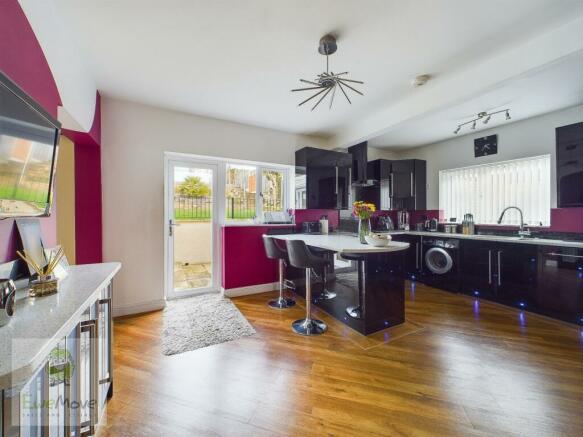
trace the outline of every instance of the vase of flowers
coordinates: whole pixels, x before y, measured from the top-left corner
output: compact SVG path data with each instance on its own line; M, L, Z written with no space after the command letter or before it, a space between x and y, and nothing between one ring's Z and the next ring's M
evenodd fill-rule
M353 210L352 212L353 216L359 219L358 233L360 242L363 244L367 244L365 236L370 234L371 230L370 218L376 210L376 208L374 204L361 201L357 201L353 203Z

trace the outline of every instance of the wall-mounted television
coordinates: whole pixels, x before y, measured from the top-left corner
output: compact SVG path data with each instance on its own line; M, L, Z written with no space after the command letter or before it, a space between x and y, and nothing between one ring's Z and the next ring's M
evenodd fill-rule
M61 125L35 101L4 74L0 70L0 218L13 217L48 216L50 214L59 138Z

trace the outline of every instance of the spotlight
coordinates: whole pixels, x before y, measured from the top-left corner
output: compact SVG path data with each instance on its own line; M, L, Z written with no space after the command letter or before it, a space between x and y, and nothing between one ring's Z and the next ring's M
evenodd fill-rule
M491 119L491 115L489 115L484 119L483 124L487 124L490 120Z
M506 120L511 120L511 117L508 110L506 112Z
M458 126L453 133L456 134L458 134L461 128L461 126Z
M476 121L474 121L471 127L472 130L475 130L476 128Z

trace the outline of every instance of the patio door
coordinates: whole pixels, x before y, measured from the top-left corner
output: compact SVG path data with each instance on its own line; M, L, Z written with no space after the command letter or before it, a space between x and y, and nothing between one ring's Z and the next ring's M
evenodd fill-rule
M218 164L193 160L166 160L167 175L166 188L165 234L166 240L166 297L170 299L219 290L218 233L218 209L217 204Z

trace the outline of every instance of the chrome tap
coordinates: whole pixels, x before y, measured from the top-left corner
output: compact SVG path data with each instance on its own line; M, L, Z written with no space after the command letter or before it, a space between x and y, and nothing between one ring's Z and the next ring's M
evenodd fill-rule
M525 229L525 224L523 218L523 213L521 209L515 206L509 206L504 209L501 214L497 222L499 225L502 222L505 212L510 209L515 209L519 212L520 216L520 222L518 234L521 238L528 237L532 234L531 233L529 229Z
M14 309L15 297L16 288L12 280L0 280L0 326L6 325L11 319L14 313Z

